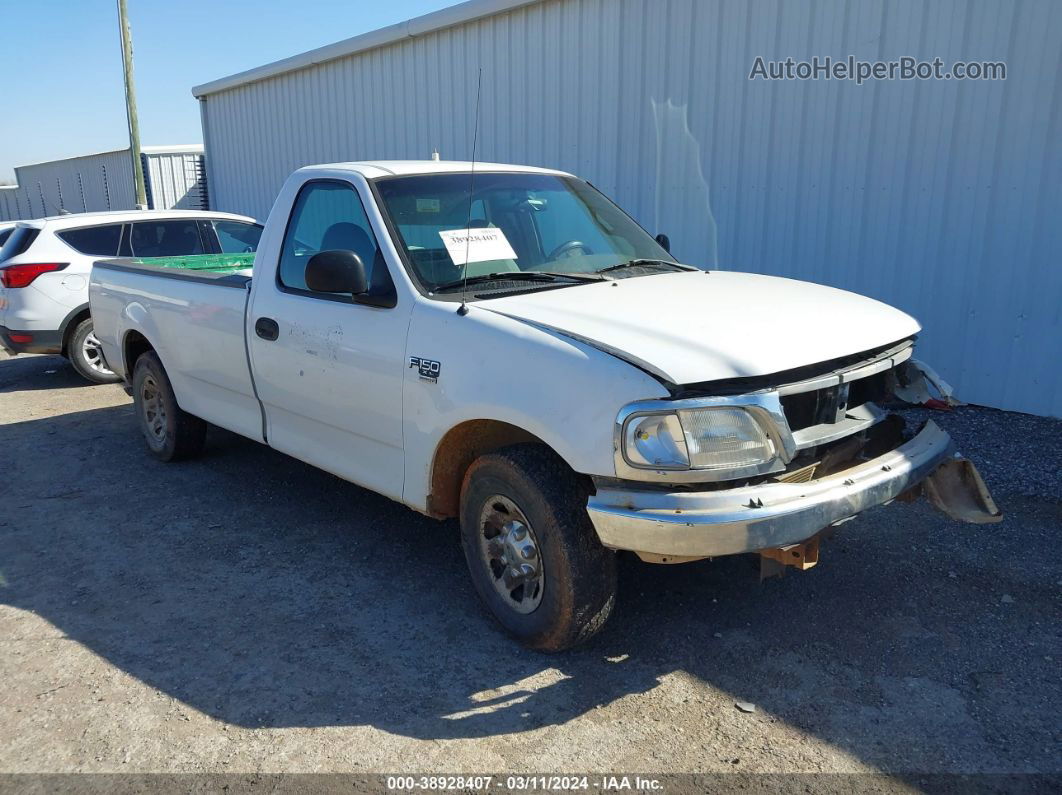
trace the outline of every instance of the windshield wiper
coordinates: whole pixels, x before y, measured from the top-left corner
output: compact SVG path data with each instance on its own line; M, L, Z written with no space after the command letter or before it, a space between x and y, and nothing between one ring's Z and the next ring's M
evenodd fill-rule
M434 287L432 292L440 292L454 289L493 281L536 281L548 283L562 279L566 279L573 282L596 282L608 279L595 273L583 273L532 271L510 271L508 272L497 272L472 276L466 279L454 280Z
M595 273L600 274L606 273L632 267L662 266L683 271L693 271L698 269L692 266L664 260L635 258L628 261L611 266L595 271Z

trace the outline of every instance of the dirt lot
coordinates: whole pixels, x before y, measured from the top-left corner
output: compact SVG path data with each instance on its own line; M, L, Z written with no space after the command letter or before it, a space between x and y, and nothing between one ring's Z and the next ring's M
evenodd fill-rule
M145 454L126 395L118 386L87 386L60 358L0 356L0 772L224 772L339 771L509 772L625 771L883 772L917 788L920 772L1062 772L1062 708L1059 538L1062 527L1062 422L973 408L935 416L979 464L1008 518L999 526L957 525L920 504L884 507L844 526L816 569L760 584L748 558L666 567L622 561L619 605L604 633L577 651L551 657L525 651L502 636L480 608L466 575L453 524L441 524L233 434L212 430L205 459L180 465L159 464ZM740 712L735 701L753 702L755 712Z

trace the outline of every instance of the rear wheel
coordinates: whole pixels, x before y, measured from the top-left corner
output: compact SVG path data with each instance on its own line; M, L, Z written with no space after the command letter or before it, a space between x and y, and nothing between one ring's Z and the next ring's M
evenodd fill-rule
M614 605L616 590L616 555L600 545L586 511L587 494L576 476L559 457L541 445L521 445L477 458L466 475L461 500L462 545L475 588L487 607L504 628L527 646L546 651L560 651L588 639L604 625Z
M100 384L118 382L122 378L109 369L103 355L100 343L94 332L93 322L91 318L86 318L78 323L67 344L65 354L77 372L91 382Z
M207 427L207 423L201 419L185 412L178 406L173 390L165 370L156 354L151 350L137 358L133 376L133 396L140 427L149 451L160 460L169 462L198 456L203 449Z

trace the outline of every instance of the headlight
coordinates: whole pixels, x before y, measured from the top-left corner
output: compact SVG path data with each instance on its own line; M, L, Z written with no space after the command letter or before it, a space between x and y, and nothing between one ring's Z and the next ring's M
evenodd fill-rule
M689 469L689 460L684 433L677 414L672 413L635 416L628 421L624 437L624 456L634 466L650 468L675 469Z
M722 407L708 407L642 415L634 415L627 420L623 435L623 456L630 465L640 468L671 469L725 470L759 466L773 460L777 454L774 443L750 412L742 408Z
M774 444L760 425L748 411L738 408L706 408L679 411L678 415L685 433L692 469L728 469L759 465L771 460L776 454Z

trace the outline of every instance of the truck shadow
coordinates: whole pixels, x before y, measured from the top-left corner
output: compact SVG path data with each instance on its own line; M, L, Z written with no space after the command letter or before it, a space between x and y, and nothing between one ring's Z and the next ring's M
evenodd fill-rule
M759 584L751 562L741 557L665 568L623 559L618 607L603 633L583 648L551 657L524 650L499 633L478 604L465 570L453 523L438 523L313 468L223 431L212 431L205 459L178 465L158 464L143 451L128 405L0 426L0 447L10 463L1 488L0 602L36 614L138 680L218 720L247 727L371 726L420 739L472 738L522 732L581 719L612 721L601 708L627 698L641 721L695 718L695 730L734 721L734 700L755 702L759 712L739 717L753 735L758 722L781 720L883 770L982 769L1048 762L1052 716L1059 714L1059 687L1044 656L1058 651L1058 629L1039 622L1053 611L1053 587L1041 576L1059 520L1059 509L1010 500L1008 527L1023 538L995 548L992 529L962 529L915 505L869 515L828 545L818 569ZM1009 747L1006 738L1033 721L1045 733L1041 749ZM1020 706L1030 692L1043 701L1035 717ZM1000 593L1012 594L1017 604L1000 604Z
M0 390L23 391L32 391L94 386L76 372L66 359L60 356L22 356L12 357L0 351Z

